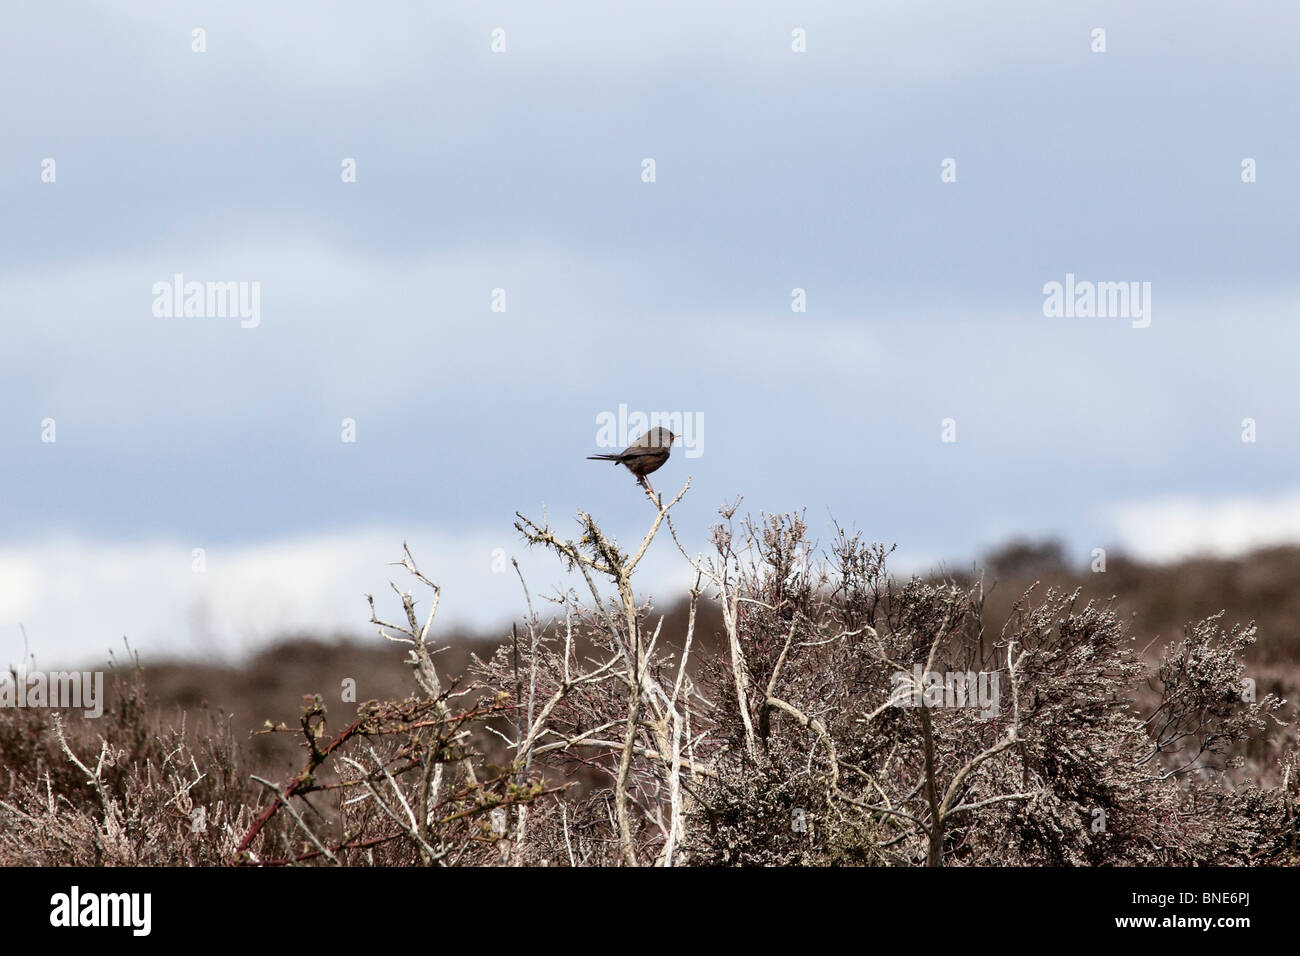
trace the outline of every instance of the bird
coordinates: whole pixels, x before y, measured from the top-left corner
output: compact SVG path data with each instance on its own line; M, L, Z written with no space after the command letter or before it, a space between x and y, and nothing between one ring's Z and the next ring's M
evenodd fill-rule
M603 460L625 465L636 477L638 482L650 489L646 476L660 468L669 458L671 446L677 437L668 429L663 427L656 427L649 430L630 444L625 450L616 454L604 454L588 456L588 460Z

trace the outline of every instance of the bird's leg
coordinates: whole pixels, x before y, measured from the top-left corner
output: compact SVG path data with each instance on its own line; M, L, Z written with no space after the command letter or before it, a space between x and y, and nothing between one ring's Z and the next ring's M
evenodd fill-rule
M637 483L645 490L647 494L654 503L659 504L659 499L657 493L653 488L647 478L643 475L637 475Z

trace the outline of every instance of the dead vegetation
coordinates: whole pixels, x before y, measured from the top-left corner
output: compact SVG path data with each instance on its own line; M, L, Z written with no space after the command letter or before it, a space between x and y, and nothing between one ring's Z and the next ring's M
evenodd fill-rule
M802 515L737 517L739 504L723 507L707 556L683 550L670 516L687 487L669 500L649 490L648 532L626 551L583 513L573 536L520 515L516 526L525 540L579 573L583 590L546 595L543 615L521 578L525 615L508 640L447 668L434 627L439 591L407 551L401 557L411 588L393 587L400 612L389 622L371 601L371 620L381 636L405 647L415 693L353 705L335 722L320 697L308 698L295 724L264 727L265 735L298 739L298 768L272 777L245 765L227 720L202 710L168 720L147 702L138 669L118 672L112 706L98 721L36 709L0 713L0 757L7 772L0 801L0 861L9 864L400 865L1289 865L1297 862L1300 763L1291 705L1264 689L1246 663L1255 632L1211 616L1190 626L1152 665L1117 609L1068 590L1030 588L993 624L981 579L895 579L886 571L887 549L839 528L826 548L811 540ZM677 627L636 596L635 571L650 547L675 547L681 554L689 597Z

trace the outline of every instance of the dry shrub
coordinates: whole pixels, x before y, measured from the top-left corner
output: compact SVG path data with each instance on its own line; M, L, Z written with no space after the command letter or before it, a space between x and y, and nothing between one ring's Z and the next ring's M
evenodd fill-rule
M668 501L646 488L654 513L646 536L626 551L583 513L574 539L520 515L519 532L581 575L583 590L551 594L549 615L538 615L525 585L526 616L495 652L475 656L455 679L439 672L432 627L440 593L405 551L402 563L430 603L422 617L415 594L396 587L398 624L370 615L381 636L404 645L417 692L403 700L367 701L333 728L320 698L307 699L297 726L264 729L299 739L302 771L279 782L248 773L224 720L208 714L168 725L148 703L137 672L119 676L113 706L99 722L37 710L0 714L0 755L8 775L0 805L0 863L320 865L1048 865L1295 864L1300 754L1282 699L1251 687L1244 664L1254 628L1223 629L1218 615L1196 623L1151 666L1114 608L1059 589L1027 591L996 630L987 629L983 583L950 579L894 579L885 568L889 550L838 528L826 549L811 540L802 514L736 519L739 502L723 508L708 557L690 557L679 544L670 512L688 489ZM689 569L690 594L681 628L672 632L634 588L637 566L665 528ZM1044 559L1037 552L1007 557L1016 567Z

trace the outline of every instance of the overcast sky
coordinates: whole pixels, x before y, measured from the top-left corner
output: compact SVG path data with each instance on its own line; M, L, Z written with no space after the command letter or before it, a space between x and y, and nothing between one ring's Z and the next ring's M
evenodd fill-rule
M444 584L443 622L497 626L523 606L515 578L492 571L494 548L519 557L536 592L561 581L553 561L524 548L511 526L516 509L567 530L581 507L626 541L646 524L649 508L626 473L595 462L598 417L618 410L683 413L696 434L653 479L663 489L694 479L678 518L689 544L703 548L718 505L740 494L753 512L803 508L823 539L832 517L898 547L902 569L960 565L1011 535L1060 535L1078 558L1101 546L1159 559L1300 538L1297 221L1300 205L1299 7L1275 2L1171 3L574 3L46 3L7 9L0 44L5 134L0 140L0 653L19 661L23 626L39 662L100 657L125 634L142 653L232 653L285 630L366 633L365 591L380 591L407 539L426 573ZM1045 284L1080 281L1151 283L1147 327L1125 317L1045 316ZM187 281L258 283L258 318L157 316L156 283ZM689 584L685 562L664 539L644 568L643 587L667 597Z

